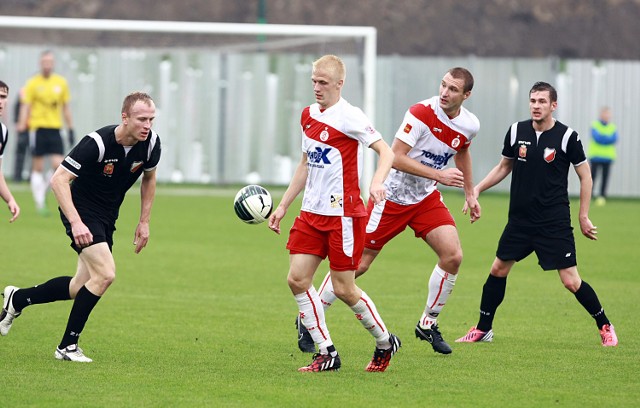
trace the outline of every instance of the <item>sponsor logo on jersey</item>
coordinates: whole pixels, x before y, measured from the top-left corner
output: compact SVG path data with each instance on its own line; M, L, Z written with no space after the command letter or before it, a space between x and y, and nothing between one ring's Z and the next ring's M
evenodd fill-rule
M331 208L342 208L343 204L342 194L331 194L330 200L331 202Z
M556 149L554 148L545 148L544 151L543 155L544 159L547 163L550 163L555 159L556 155Z
M324 149L320 147L316 147L314 151L310 151L312 150L307 151L308 159L310 164L320 164L322 161L322 164L332 164L327 156L331 149L332 148L326 148Z
M404 128L403 131L408 134L412 129L412 128L411 124L407 123Z
M321 132L319 137L322 142L327 141L329 138L329 134L328 129L326 126L325 129Z
M432 130L433 132L438 133L442 133L442 129L437 127L433 127Z
M426 165L430 165L442 167L446 166L450 158L454 156L454 153L446 153L443 155L436 154L422 149L422 155L426 160L430 160L431 164L423 160L422 163Z
M107 176L111 176L113 174L114 168L114 163L106 163L103 169L103 175Z
M76 161L69 156L66 156L64 160L73 167L78 170L82 169L81 168L81 164Z
M142 161L136 161L132 163L130 171L132 172L130 173L134 173L139 170L143 163Z

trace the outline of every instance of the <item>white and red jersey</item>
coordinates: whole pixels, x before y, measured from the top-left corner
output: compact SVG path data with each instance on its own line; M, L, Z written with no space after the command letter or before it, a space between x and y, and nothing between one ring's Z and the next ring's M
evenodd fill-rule
M403 121L395 137L412 147L408 154L410 158L422 164L439 170L446 167L452 157L460 150L468 148L472 140L479 131L480 123L476 116L462 106L458 116L452 119L440 108L438 95L411 106L406 113ZM437 182L433 180L392 169L385 183L387 190L387 199L396 203L407 205L420 202L435 190Z
M334 216L361 217L367 215L360 191L359 182L362 173L363 153L363 145L367 147L382 138L381 134L375 129L364 113L341 98L336 104L323 111L317 103L304 109L301 116L302 138L302 151L308 155L308 173L301 210L321 215Z

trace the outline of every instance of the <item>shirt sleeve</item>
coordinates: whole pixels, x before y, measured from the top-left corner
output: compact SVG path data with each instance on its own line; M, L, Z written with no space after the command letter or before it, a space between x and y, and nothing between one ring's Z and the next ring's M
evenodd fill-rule
M86 135L69 153L62 162L61 165L68 171L77 177L80 177L89 170L90 164L97 162L99 155L98 147L94 139Z
M511 128L509 128L509 129L506 133L504 140L503 148L502 152L502 156L509 159L514 159L515 157L514 150L511 139Z
M375 129L368 118L363 111L356 107L352 107L351 113L347 113L348 116L344 122L345 124L345 134L352 138L356 139L368 147L375 142L383 138L382 137L381 133Z
M156 136L155 143L152 148L149 159L145 164L144 171L148 171L152 170L156 168L159 162L161 155L161 145L160 138Z
M573 165L577 165L587 160L582 143L578 134L575 130L571 135L568 142L567 147L567 154L569 159Z

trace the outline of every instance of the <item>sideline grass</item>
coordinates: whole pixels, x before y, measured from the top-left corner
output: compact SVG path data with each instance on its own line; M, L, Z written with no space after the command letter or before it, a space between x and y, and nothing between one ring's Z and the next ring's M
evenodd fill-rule
M436 355L427 344L414 338L413 328L425 303L427 279L435 261L434 254L408 231L389 244L359 284L374 299L388 327L402 339L404 345L385 374L363 372L373 352L373 341L343 304L336 305L327 313L329 328L343 360L343 368L338 373L300 374L295 369L310 362L310 355L297 351L294 324L296 307L285 282L289 259L285 250L286 233L300 206L294 203L284 222L283 236L275 236L265 225L247 226L235 218L231 202L235 190L160 188L153 209L150 244L139 256L133 253L132 239L139 208L137 193L127 198L118 223L114 250L119 276L94 311L81 338L81 345L95 362L87 365L60 362L52 358L72 303L64 302L27 308L7 337L0 338L0 360L3 371L2 407L167 407L410 406L467 407L502 406L536 407L637 406L640 401L638 317L637 295L640 289L639 258L633 232L639 201L610 199L605 208L592 208L591 217L600 230L597 243L577 235L579 267L583 277L595 288L617 329L621 344L616 348L601 348L595 325L569 292L563 288L555 272L542 272L531 257L517 265L510 277L506 298L496 317L493 344L457 344L452 342L476 322L480 295L506 217L507 195L482 195L483 219L472 226L460 212L463 196L446 190L444 196L458 223L465 255L460 278L439 323L454 352L448 356ZM0 285L31 285L75 271L75 257L57 217L38 218L26 189L19 185L15 192L24 212L16 224L8 225L8 211L0 212L0 247L4 249ZM317 283L328 266L323 263Z

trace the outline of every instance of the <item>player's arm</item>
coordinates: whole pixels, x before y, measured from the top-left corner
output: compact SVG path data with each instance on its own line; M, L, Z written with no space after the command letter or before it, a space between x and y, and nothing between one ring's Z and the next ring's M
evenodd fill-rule
M439 170L423 165L417 161L410 158L408 155L412 147L396 137L393 142L391 148L394 154L393 168L400 171L417 176L434 180L444 185L456 187L464 187L464 182L463 174L458 168L450 168Z
M133 244L135 245L135 254L139 253L147 244L149 239L150 233L149 225L152 207L155 196L156 186L156 168L152 170L144 171L143 173L140 192L141 192L141 210L139 222L136 228Z
M394 154L392 150L384 140L380 139L370 145L369 147L378 153L379 157L377 168L373 176L370 186L369 193L370 191L370 196L374 201L375 205L385 200L386 196L386 190L384 186L384 183L392 167L394 159Z
M72 232L76 246L83 247L90 245L93 241L93 237L87 226L82 221L78 212L74 205L71 193L70 184L77 177L61 165L56 170L51 179L51 187L60 208L71 225Z
M474 189L475 196L478 197L480 193L491 188L499 183L510 174L513 168L513 159L502 157L501 161L488 173L482 181L478 183Z
M12 217L8 222L12 222L16 220L20 214L20 209L17 203L11 193L6 182L4 175L1 169L2 159L0 159L0 196L7 204L8 208L12 215Z
M23 132L28 130L28 119L30 115L31 105L23 101L20 105L19 117L17 127L17 132Z
M280 202L269 218L268 227L279 235L280 233L280 221L286 214L288 208L305 186L308 173L307 162L308 164L307 153L302 153L300 161L297 166L291 181Z
M453 157L457 168L462 172L464 177L463 186L465 194L465 205L462 212L466 214L469 209L470 219L472 223L478 220L481 216L481 208L474 191L474 187L472 171L472 164L471 155L469 149L467 148L461 150Z
M588 216L592 191L592 180L590 167L588 162L585 161L574 167L580 181L580 197L579 220L581 231L583 235L592 240L597 240L597 227L593 225Z

